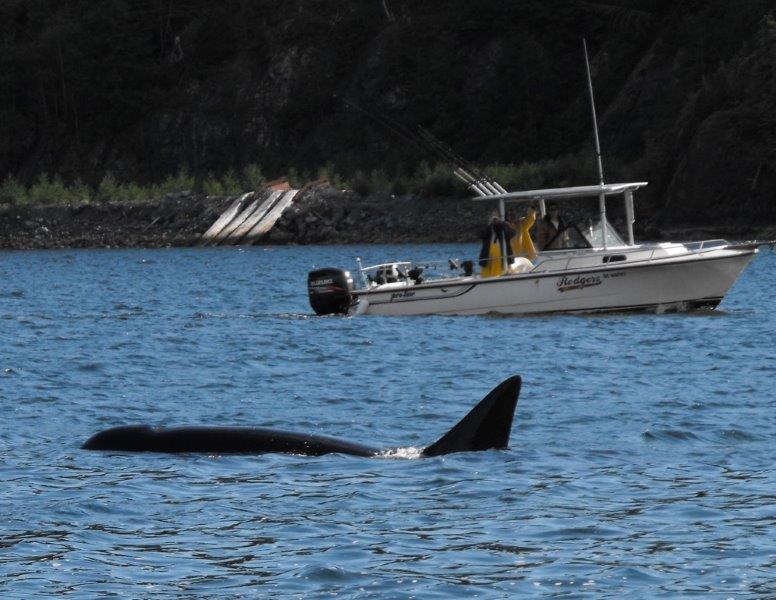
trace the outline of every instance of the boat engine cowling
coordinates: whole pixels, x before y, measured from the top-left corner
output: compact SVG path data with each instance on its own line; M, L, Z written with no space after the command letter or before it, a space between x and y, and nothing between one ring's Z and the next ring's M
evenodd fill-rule
M340 314L346 314L353 303L353 279L349 271L333 268L326 268L308 272L308 295L311 306L317 315Z

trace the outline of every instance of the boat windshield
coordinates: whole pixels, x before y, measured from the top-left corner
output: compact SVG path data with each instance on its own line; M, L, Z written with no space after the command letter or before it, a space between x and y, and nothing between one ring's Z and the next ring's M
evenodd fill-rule
M544 248L544 250L579 249L591 248L591 245L576 223L572 223L558 232Z
M582 230L586 238L592 247L604 247L602 229L599 221L594 223L591 219L587 224L586 228ZM607 220L606 225L606 246L622 246L626 245L613 226Z
M581 249L603 247L602 231L600 225L600 221L595 223L591 220L584 222L572 223L557 233L555 237L545 246L544 250ZM606 233L606 238L607 246L621 246L625 244L617 232L611 224L607 222Z

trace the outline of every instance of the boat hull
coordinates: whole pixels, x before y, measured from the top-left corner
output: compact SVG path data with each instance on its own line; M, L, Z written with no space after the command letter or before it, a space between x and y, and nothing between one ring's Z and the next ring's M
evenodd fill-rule
M742 271L755 255L757 249L750 247L731 247L699 257L685 257L668 260L646 261L559 272L538 272L487 279L471 277L385 290L358 291L358 313L380 315L408 315L441 314L465 315L480 314L523 314L638 311L655 312L686 311L717 306Z

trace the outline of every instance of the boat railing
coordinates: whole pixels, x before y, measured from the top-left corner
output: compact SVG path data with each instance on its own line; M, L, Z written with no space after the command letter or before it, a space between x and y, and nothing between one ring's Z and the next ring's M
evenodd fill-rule
M722 239L716 239L712 240L707 240L696 242L682 243L685 249L695 254L712 251L729 245L729 241ZM659 247L652 248L648 262L652 262L655 254L658 250L663 250Z
M375 271L381 268L400 267L411 267L416 262L412 261L394 261L392 262L384 263L367 266L362 266L359 262L359 270L364 273L371 271Z
M696 242L690 242L684 243L685 247L692 250L701 250L725 246L729 245L728 241L724 239L715 239L711 240L707 240Z
M462 265L455 259L437 260L395 261L363 266L359 257L357 260L360 274L366 285L369 275L378 272L382 269L400 269L402 277L406 278L409 270L415 267L420 267L424 270L436 270L435 278L458 277L458 274L445 275L441 272L449 269L456 272ZM574 262L590 258L590 255L574 254L556 257L541 257L531 269L523 272L522 274L590 269L594 265L588 264L572 266ZM634 256L625 263L617 262L609 263L601 262L611 267L653 262L657 259L676 258L685 253L666 255L666 248L659 246L655 246L649 249L625 251L629 255L642 255L638 257ZM729 241L722 239L713 239L677 245L677 249L683 247L688 254L699 254L713 251L729 245ZM610 254L618 249L609 249ZM484 260L503 260L499 258ZM602 254L601 259L606 255Z
M527 272L531 273L548 270L553 271L563 270L567 270L571 260L576 257L570 256L572 257L566 257L548 258L536 263L532 269ZM550 263L559 263L565 261L565 267L547 269L539 267L545 267Z
M535 264L535 266L527 273L533 273L547 271L565 271L570 269L573 261L586 257L578 255L566 256L545 258ZM722 248L729 245L729 241L722 239L716 239L682 244L689 253L696 254L708 252ZM628 260L626 264L631 265L635 263L650 263L654 261L657 253L664 252L666 249L658 246L651 249L648 256L634 260ZM583 266L573 268L577 269L590 269L590 264ZM679 255L673 256L663 256L659 258L674 258ZM623 264L619 262L615 263L607 263L613 266ZM629 254L635 254L632 250Z
M460 277L459 271L463 270L465 275L471 275L474 261L461 261L457 259L433 260L395 261L365 266L362 265L361 259L357 258L358 269L362 284L367 287L380 277L381 271L386 279L393 277L399 280L419 282L421 274L428 272L434 273L433 279L442 279ZM444 273L449 269L450 273Z

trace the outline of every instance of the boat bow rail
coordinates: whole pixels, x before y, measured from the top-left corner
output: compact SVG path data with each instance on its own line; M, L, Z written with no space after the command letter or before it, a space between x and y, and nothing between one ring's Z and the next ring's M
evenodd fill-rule
M697 259L722 254L731 254L723 251L748 251L754 248L751 244L732 244L728 241L720 239L686 243L664 243L649 245L610 247L606 250L600 249L581 250L568 253L560 251L558 256L541 255L535 265L527 274L535 274L545 272L571 272L603 266L616 268L671 261L690 258Z

